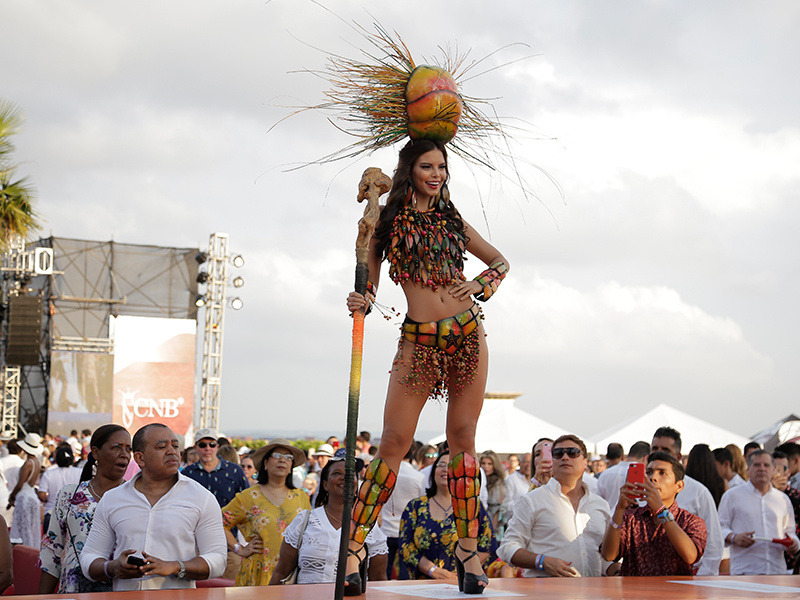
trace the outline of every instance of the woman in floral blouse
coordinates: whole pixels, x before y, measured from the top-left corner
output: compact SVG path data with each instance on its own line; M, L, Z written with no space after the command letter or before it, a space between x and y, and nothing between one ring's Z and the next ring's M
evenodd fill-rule
M236 581L236 586L268 585L273 571L278 562L284 531L297 515L304 510L310 510L309 498L304 492L294 488L292 469L305 462L305 454L286 440L278 439L256 451L252 457L258 472L257 484L237 494L231 502L223 508L223 520L229 549L243 559ZM236 527L248 543L239 545L231 530Z
M111 581L93 582L83 576L79 561L79 554L89 534L95 509L105 492L123 483L123 477L131 460L131 438L126 429L118 425L109 424L102 426L95 431L90 442L91 452L81 475L80 483L67 485L59 491L51 515L47 531L43 535L39 561L42 572L39 587L39 594L53 594L57 585L60 594L105 591L111 591Z
M449 462L449 454L443 451L437 458L431 471L430 486L426 491L426 495L412 500L405 509L401 519L399 537L400 559L399 579L435 579L456 581L454 552L458 537L452 513L451 496L448 489L447 467ZM496 551L498 545L495 539L490 520L486 511L481 504L480 511L480 529L478 539L478 554L482 562L486 562L487 558Z

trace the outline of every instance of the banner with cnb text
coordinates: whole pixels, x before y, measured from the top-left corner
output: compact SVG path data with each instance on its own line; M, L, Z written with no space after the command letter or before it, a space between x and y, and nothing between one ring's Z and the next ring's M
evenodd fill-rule
M113 422L123 425L132 435L143 425L156 422L163 423L182 436L192 433L195 362L196 320L182 319L120 316L111 318L111 328L114 341Z

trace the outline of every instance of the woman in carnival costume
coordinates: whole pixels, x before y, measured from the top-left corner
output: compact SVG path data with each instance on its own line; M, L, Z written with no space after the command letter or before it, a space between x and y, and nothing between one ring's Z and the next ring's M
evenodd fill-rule
M448 481L459 542L455 551L459 587L464 593L480 594L488 583L478 555L480 471L474 444L475 432L483 401L488 368L488 354L480 309L474 300L486 301L493 295L509 270L508 260L463 219L449 196L448 144L457 154L486 165L484 146L479 143L485 134L502 133L498 124L486 118L459 94L453 72L461 66L446 59L444 67L415 65L406 47L378 28L378 34L370 40L388 55L376 65L333 57L327 75L334 84L329 103L314 108L346 109L348 121L362 124L361 141L328 159L352 156L410 138L400 151L389 194L370 243L369 282L366 296L353 291L346 300L350 313L370 308L377 294L382 261L389 262L389 278L403 289L408 307L388 387L380 447L369 467L354 504L344 594L357 596L366 590L363 544L395 486L397 470L413 439L420 413L429 397L448 399L446 431L450 449ZM467 252L486 264L486 269L470 280L463 272ZM462 138L479 142L471 147L454 139L457 131Z

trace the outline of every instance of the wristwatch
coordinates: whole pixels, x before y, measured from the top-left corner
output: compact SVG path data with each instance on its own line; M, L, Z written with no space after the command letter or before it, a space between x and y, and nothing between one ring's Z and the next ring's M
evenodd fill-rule
M661 524L665 524L671 521L675 520L673 514L667 510L664 510L657 515L657 521Z
M186 570L185 565L182 561L178 560L177 562L178 562L180 569L178 573L174 576L178 579L184 579L186 575Z

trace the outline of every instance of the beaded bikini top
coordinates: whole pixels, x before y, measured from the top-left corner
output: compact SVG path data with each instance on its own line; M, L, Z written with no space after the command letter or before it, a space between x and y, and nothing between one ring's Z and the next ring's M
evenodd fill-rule
M434 211L421 212L406 205L399 212L392 222L391 239L387 252L387 259L389 263L389 277L396 283L403 283L409 281L436 289L441 285L447 285L465 280L463 273L464 256L466 241L462 233L456 229L456 224L440 212Z

